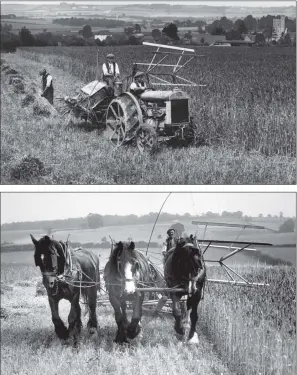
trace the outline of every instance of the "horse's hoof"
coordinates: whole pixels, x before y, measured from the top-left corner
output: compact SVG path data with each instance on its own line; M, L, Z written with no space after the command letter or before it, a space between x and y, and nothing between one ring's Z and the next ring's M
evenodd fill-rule
M188 344L199 344L199 341L198 336L196 332L194 332L193 337L188 340Z
M185 336L185 330L183 329L175 329L176 334L181 336Z
M71 344L71 340L68 336L66 339L60 339L62 346L67 346Z
M97 328L95 327L90 327L88 330L88 331L90 335L94 335L97 331Z
M113 342L117 344L121 344L120 345L124 344L129 343L126 336L122 334L117 334L117 335Z
M114 339L116 340L112 341L116 344L120 345L124 345L129 343L127 339L123 340Z
M56 329L56 333L58 337L62 340L67 340L69 337L69 332L67 328L65 327L57 327Z
M183 335L176 333L175 335L177 339L178 340L182 342L183 340L184 342L184 335Z
M133 339L137 337L141 331L141 326L139 323L134 329L134 327L130 329L128 328L127 332L127 336L129 339Z

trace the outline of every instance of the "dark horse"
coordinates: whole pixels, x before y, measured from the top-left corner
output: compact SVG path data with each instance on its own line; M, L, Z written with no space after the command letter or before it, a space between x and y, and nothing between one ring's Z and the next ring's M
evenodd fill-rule
M140 323L142 315L142 306L144 298L144 293L135 289L147 286L156 285L156 279L159 275L151 264L141 252L136 250L134 242L119 242L115 244L104 270L104 277L109 297L110 302L115 312L115 319L118 327L115 342L120 343L128 342L128 339L134 339L140 333L141 329ZM133 310L131 322L128 322L126 311L128 299L133 301Z
M94 334L97 330L96 304L97 296L97 290L100 286L99 259L96 255L84 249L72 250L67 243L54 240L47 236L37 240L31 235L32 242L35 246L35 252L34 257L36 266L39 266L43 277L43 284L47 291L49 303L51 310L53 323L55 327L55 331L58 337L65 340L71 338L75 347L82 325L81 318L80 295L82 295L89 308L89 319L87 325L90 334ZM68 318L69 328L67 329L64 324L59 315L58 304L61 299L66 299L72 304Z
M172 300L172 310L175 321L174 327L177 334L181 335L184 339L185 335L184 319L180 303L182 296L187 295L186 310L187 319L190 319L190 329L187 339L189 343L198 343L198 337L196 331L196 325L198 318L198 314L197 309L202 295L202 291L206 277L206 270L203 256L199 248L195 246L193 237L185 239L182 238L178 240L176 246L167 252L164 262L164 276L168 287L172 288L176 287L185 289L185 292L169 293Z

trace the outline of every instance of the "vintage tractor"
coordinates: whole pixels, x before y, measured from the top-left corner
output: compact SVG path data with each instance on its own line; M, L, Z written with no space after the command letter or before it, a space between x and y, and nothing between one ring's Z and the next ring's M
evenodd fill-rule
M64 101L69 107L68 113L85 120L97 124L98 128L102 130L102 134L116 146L134 143L142 153L145 149L151 149L160 143L189 145L195 140L195 126L189 112L189 96L178 87L181 86L206 86L196 84L175 74L196 56L193 49L149 43L142 44L157 47L157 51L153 51L154 55L150 63L134 63L131 75L125 78L125 90L123 90L123 83L119 80L115 80L113 90L104 82L96 80L91 82L82 88L80 94L73 98L65 97ZM129 92L130 83L140 66L147 66L147 70L144 72L149 88L138 97ZM178 60L176 64L164 64L162 63L169 55L178 55ZM155 73L157 67L173 67L173 73ZM164 48L177 50L178 53L159 51ZM165 90L155 90L156 85L167 86ZM156 57L159 53L163 57L156 63ZM171 77L171 81L160 77L165 75ZM182 57L188 58L181 66ZM185 52L192 52L186 55ZM167 89L173 86L172 90Z

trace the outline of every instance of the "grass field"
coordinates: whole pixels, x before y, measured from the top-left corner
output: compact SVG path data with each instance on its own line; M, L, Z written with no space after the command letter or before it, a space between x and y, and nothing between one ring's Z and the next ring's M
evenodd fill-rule
M148 241L153 227L153 222L144 224L134 224L105 226L95 229L69 229L65 230L59 229L53 229L54 236L65 241L70 233L70 240L74 242L86 243L91 242L100 242L104 236L109 240L109 235L116 240L126 240L129 236L135 241ZM296 243L296 237L294 232L290 233L278 233L272 232L268 229L258 230L251 228L246 228L241 234L239 239L260 242L270 242L276 245L288 244L292 244ZM20 245L30 243L30 233L41 236L45 234L45 229L27 230L1 231L1 242L8 242ZM222 227L208 226L205 238L228 240L236 238L240 231L238 228L229 227ZM173 224L172 220L167 222L157 222L152 235L152 241L162 243L166 237L166 232ZM183 224L188 235L196 233L199 238L203 238L204 227L202 225L198 227L192 224L192 219L190 220L181 220L180 222ZM252 221L251 224L263 225L269 228L277 230L283 221L273 221L265 223ZM230 220L222 219L217 222L231 222ZM239 220L237 222L241 224L246 222Z
M149 314L145 314L142 320L143 331L141 336L125 347L119 347L112 342L116 329L112 310L108 307L98 307L97 314L100 327L98 336L90 338L84 328L78 350L74 350L69 347L62 347L54 333L47 298L43 296L35 297L36 282L41 279L38 270L34 266L1 264L1 271L1 308L5 309L6 319L1 319L1 363L3 374L59 374L69 373L76 375L90 373L113 374L131 374L154 373L163 375L168 374L235 375L292 375L296 364L295 345L295 329L296 319L295 296L296 282L295 269L288 267L239 267L245 276L271 283L269 288L254 290L217 285L207 284L204 297L199 307L198 334L200 342L198 346L190 346L178 342L173 333L173 317L152 318ZM69 308L68 302L60 302L61 317L66 321ZM216 267L208 269L209 277L220 276ZM87 324L83 315L83 326ZM8 285L14 289L9 290Z
M65 118L59 116L63 108L56 102L55 107L59 113L51 115L33 114L39 92L39 78L37 73L42 66L46 67L54 77L55 95L59 97L77 93L82 86L95 78L97 48L22 48L16 55L3 55L6 64L18 71L24 79L24 93L16 93L9 83L9 76L2 70L2 129L2 183L57 184L292 184L296 183L295 162L295 49L233 49L229 52L204 48L200 50L207 56L198 60L195 66L184 73L185 76L198 82L206 83L208 87L189 90L191 101L191 111L197 124L197 131L207 146L178 149L165 148L152 155L140 155L134 147L115 150L93 130L75 123L66 126ZM123 76L130 73L132 61L143 60L144 47L124 47L102 48L102 63L107 52L116 52ZM37 158L45 165L42 173L24 177L14 173L15 168L21 168L20 163L28 154ZM28 95L33 95L33 102L22 105Z

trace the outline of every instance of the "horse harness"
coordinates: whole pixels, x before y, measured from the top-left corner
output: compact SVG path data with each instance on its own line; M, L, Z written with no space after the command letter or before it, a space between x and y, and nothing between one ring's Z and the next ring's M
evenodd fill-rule
M88 287L93 287L98 284L87 275L83 271L79 263L76 261L74 266L73 261L71 253L68 242L65 243L60 241L56 243L58 243L63 253L65 261L65 264L63 273L59 275L57 274L58 270L58 266L56 266L56 270L51 272L42 272L42 276L55 276L57 281L55 291L50 294L54 296L58 293L59 283L61 284L65 283L75 287L79 287L80 297L81 295L81 289ZM83 275L87 277L91 281L83 281ZM51 255L52 262L54 258L53 255L59 256L56 251L55 254ZM78 251L83 249L80 247L73 250L74 251ZM74 280L76 272L78 276L78 280ZM84 283L90 284L92 285L81 285ZM96 266L94 263L94 267L96 270Z

